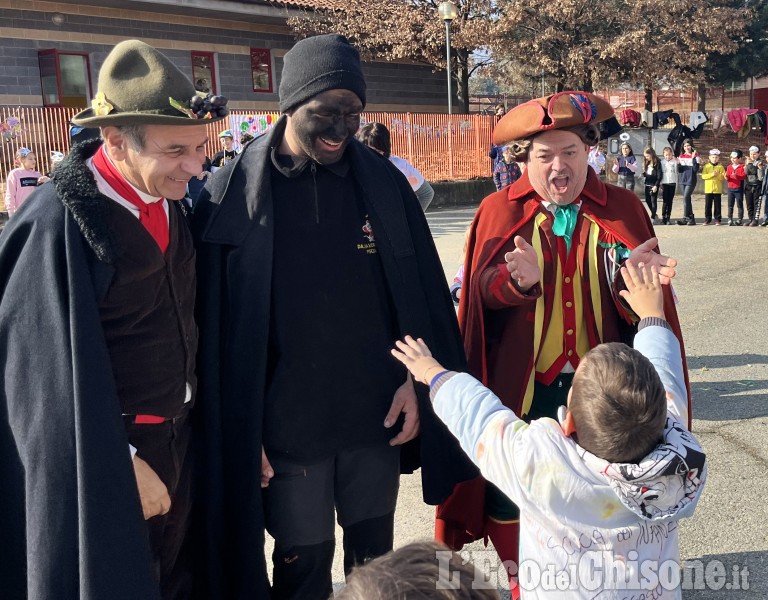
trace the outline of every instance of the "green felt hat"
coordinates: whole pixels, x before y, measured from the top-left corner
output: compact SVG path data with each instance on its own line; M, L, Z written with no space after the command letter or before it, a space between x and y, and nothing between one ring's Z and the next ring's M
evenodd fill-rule
M127 40L116 45L106 58L99 73L98 92L91 102L91 107L80 112L71 120L75 125L86 127L97 127L152 124L167 125L198 125L219 121L228 115L225 107L213 110L202 118L198 118L190 105L190 101L197 93L191 81L162 53L140 40Z

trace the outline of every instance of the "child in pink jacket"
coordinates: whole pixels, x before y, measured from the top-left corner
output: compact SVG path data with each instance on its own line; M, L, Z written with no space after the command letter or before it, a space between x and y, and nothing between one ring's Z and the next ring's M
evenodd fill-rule
M16 212L21 205L37 187L43 175L35 169L36 165L36 157L34 152L26 148L20 148L15 155L15 168L9 172L6 181L5 206L10 218Z

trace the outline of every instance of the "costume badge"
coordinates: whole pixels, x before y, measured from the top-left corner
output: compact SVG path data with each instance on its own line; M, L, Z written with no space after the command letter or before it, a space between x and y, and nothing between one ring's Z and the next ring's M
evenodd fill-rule
M584 123L590 123L597 115L597 107L585 94L568 94L573 105L581 114L584 120Z
M369 219L367 214L366 216L365 223L362 228L363 233L365 238L370 242L374 242L375 240L372 227Z
M374 233L368 215L365 216L365 221L361 229L366 242L357 244L357 249L365 252L368 254L376 254L377 252Z

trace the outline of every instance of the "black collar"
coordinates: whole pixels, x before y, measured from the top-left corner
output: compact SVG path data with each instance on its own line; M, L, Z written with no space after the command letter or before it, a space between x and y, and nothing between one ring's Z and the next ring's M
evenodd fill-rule
M299 176L309 165L314 163L318 167L324 168L332 173L340 177L346 177L350 169L346 148L342 158L338 162L326 165L321 164L314 161L308 157L295 157L290 155L279 153L279 148L282 142L283 135L274 141L277 142L270 149L270 155L272 164L281 174L287 178L291 178Z

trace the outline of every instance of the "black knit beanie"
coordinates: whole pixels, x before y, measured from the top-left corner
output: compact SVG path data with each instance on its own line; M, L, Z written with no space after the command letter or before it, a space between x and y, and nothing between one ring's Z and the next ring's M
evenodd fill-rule
M353 92L359 97L364 107L366 102L366 85L362 71L358 52L342 35L328 34L303 39L296 44L285 54L279 90L280 108L281 112L285 112L323 92L334 89L345 89Z

